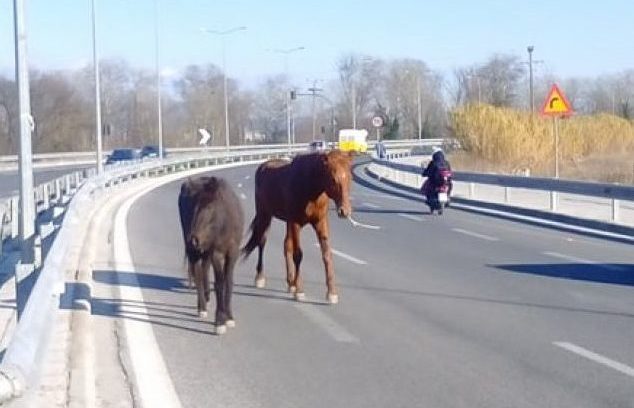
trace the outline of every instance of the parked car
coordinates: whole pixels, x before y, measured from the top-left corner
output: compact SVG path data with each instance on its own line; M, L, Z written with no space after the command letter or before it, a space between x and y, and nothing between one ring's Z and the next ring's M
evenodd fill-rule
M111 164L139 159L139 154L136 149L128 148L123 148L119 149L115 149L108 157L105 164Z
M140 154L141 158L158 158L159 156L159 147L155 145L145 145L141 150ZM163 157L166 157L166 152L164 148L163 151Z
M311 142L309 145L309 150L312 151L322 151L327 150L328 146L327 142L323 140L318 140Z

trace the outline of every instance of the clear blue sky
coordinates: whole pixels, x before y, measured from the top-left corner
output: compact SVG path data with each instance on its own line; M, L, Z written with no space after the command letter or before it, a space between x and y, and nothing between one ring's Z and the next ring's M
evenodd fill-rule
M283 70L283 57L266 50L302 46L307 49L291 56L289 66L296 81L304 81L308 78L334 78L334 63L340 54L351 51L387 58L409 57L423 59L435 70L445 73L456 67L482 62L493 53L508 53L526 56L526 45L535 45L535 58L546 62L539 68L559 76L595 76L634 68L634 0L575 1L567 0L534 1L490 0L450 0L436 1L414 0L373 1L333 0L258 1L254 0L158 0L161 5L162 66L171 69L178 69L187 65L211 62L221 65L220 39L216 36L202 34L198 28L224 29L244 25L249 29L228 38L228 72L248 84ZM26 0L29 58L31 66L42 69L80 67L91 61L90 16L89 0ZM98 5L99 45L102 57L121 57L137 67L153 67L154 50L153 35L153 0L96 0ZM13 0L0 0L0 73L13 73Z

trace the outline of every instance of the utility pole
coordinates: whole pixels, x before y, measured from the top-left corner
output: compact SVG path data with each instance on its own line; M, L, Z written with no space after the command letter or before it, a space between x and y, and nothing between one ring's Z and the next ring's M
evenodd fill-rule
M162 161L163 157L163 137L162 114L161 91L160 55L160 43L159 20L160 15L159 10L159 0L154 0L155 12L155 63L156 77L157 99L157 119L158 135L159 157Z
M322 92L324 90L316 87L318 80L313 80L313 85L310 89L309 87L308 90L312 95L312 141L315 141L316 131L316 97L318 92Z
M284 59L284 71L286 78L289 82L289 89L285 90L286 97L287 129L287 138L289 154L291 153L291 145L294 141L294 133L293 128L294 126L292 116L292 101L294 98L295 92L290 87L290 80L288 64L288 59L290 54L299 51L306 49L303 45L298 47L291 48L285 49L274 49L273 52L278 53L283 55Z
M529 93L531 113L534 114L535 110L534 99L533 76L533 63L532 54L534 50L534 45L533 47L532 45L527 47L527 49L529 57Z
M95 119L96 147L97 174L102 175L103 171L102 133L101 107L100 86L99 65L97 43L97 29L96 16L97 12L96 7L96 0L91 0L92 33L93 62L94 76L95 108Z
M22 263L31 263L33 254L28 241L34 236L35 222L35 209L33 187L32 149L31 136L34 126L30 105L28 69L26 51L26 31L24 17L24 0L14 0L15 59L15 70L19 109L19 129L20 133L19 154L20 205L20 210L18 226L18 232L21 245Z

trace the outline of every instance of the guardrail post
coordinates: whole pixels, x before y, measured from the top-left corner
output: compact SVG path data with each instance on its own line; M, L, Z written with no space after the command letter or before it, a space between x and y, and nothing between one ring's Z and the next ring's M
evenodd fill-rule
M44 210L48 210L50 207L50 196L49 185L50 184L46 183L42 185L43 199L43 206Z
M504 191L505 203L509 204L511 200L511 196L510 187L506 186L505 188L504 186Z
M77 189L79 186L81 182L81 173L79 172L75 172L75 188Z
M620 200L616 199L612 199L612 221L616 222L619 218L619 214Z
M558 203L558 193L554 191L551 191L550 194L550 208L552 212L556 212L557 211Z
M469 192L468 194L469 198L474 199L475 197L475 184L474 182L470 182L469 185Z
M17 197L13 197L10 201L11 221L11 236L14 240L18 235L18 224L19 220L18 216L19 206L19 200Z
M33 252L34 256L33 261L35 268L39 268L42 264L42 240L40 235L39 233L34 237L33 246L34 244Z
M58 179L55 179L55 199L59 204L61 201L61 181L58 177Z

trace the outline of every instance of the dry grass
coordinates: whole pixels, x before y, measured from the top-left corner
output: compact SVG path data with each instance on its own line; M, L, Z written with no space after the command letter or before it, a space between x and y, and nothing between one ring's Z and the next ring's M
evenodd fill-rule
M460 140L466 151L452 155L452 165L457 169L511 173L517 173L528 167L533 175L552 176L554 172L554 143L552 119L533 116L529 113L510 109L497 108L487 105L471 105L454 111L451 116L451 125L455 137ZM610 115L601 114L592 116L579 116L559 121L560 139L560 176L566 178L627 183L634 183L634 125L629 121Z

